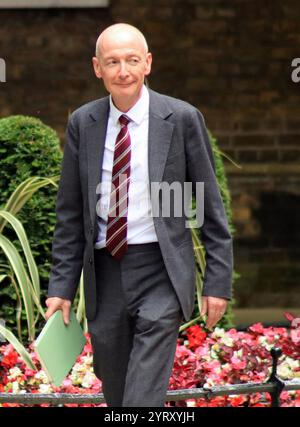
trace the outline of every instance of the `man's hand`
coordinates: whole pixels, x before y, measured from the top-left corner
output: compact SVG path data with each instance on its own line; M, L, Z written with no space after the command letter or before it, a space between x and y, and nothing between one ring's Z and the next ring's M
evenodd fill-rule
M227 304L228 301L226 299L209 296L208 297L204 296L202 298L202 303L201 316L203 316L207 313L206 327L211 330L216 324L223 316L226 310Z
M70 315L71 301L57 297L50 297L45 302L48 309L45 315L47 321L56 311L61 310L63 314L63 319L65 324L68 325L69 323Z

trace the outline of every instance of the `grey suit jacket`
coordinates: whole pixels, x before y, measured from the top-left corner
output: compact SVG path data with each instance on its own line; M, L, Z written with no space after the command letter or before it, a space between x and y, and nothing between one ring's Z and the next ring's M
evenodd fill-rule
M86 310L86 315L89 320L93 319L96 313L96 290L94 260L94 244L97 237L96 188L101 180L101 170L109 111L109 97L87 103L72 113L68 122L60 182L56 204L57 221L52 244L52 266L49 279L48 296L58 296L73 301L78 287L81 272L83 267ZM206 268L203 295L231 299L232 253L232 241L215 175L213 157L203 117L197 109L185 102L150 90L148 152L149 182L192 182L195 187L195 182L204 182L204 222L201 228L201 238L206 250ZM185 320L189 320L193 312L195 297L195 263L190 229L185 226L186 216L176 217L171 209L170 217L159 216L153 218L154 224L165 265L181 305Z

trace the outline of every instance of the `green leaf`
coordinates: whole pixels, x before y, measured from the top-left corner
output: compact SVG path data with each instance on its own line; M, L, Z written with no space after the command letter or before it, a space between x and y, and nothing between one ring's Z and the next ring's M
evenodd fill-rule
M23 249L28 266L35 292L37 298L40 299L40 286L38 270L30 249L30 248L26 233L20 221L10 213L4 210L0 210L0 217L6 218L4 219L11 224L18 237Z
M24 302L27 320L29 339L33 341L35 333L34 322L34 311L32 298L32 294L34 290L31 284L22 260L18 252L14 246L4 235L0 234L0 246L7 257L9 261L16 276L20 290L21 290L22 296Z
M34 176L29 178L24 181L18 186L10 197L4 208L7 211L15 215L19 212L19 211L24 205L33 195L37 190L50 184L57 187L56 183L59 179L59 176L57 176L46 178ZM0 219L0 232L2 231L6 223L4 219Z
M22 341L21 320L22 310L22 299L16 282L13 276L9 276L12 284L13 284L16 294L17 300L16 317L18 336L21 343Z
M195 318L184 324L180 326L179 331L180 332L181 332L200 320L201 320L201 316L199 316Z
M23 360L30 369L38 371L37 367L36 366L32 360L30 355L25 348L19 341L11 331L10 331L4 326L0 324L0 334L9 342L10 342L15 349L22 358Z
M81 272L79 288L78 292L79 294L79 299L77 307L76 317L79 323L80 322L81 322L83 318L84 314L84 297L83 278L83 272Z

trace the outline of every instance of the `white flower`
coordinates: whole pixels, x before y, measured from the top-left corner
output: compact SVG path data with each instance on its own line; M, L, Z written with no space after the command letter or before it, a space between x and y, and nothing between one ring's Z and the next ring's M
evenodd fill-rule
M224 338L225 336L225 330L222 328L216 327L214 330L213 334L212 335L213 338Z
M73 372L74 371L78 373L85 373L87 369L87 365L86 367L85 362L81 363L83 364L79 363L75 364L73 368Z
M95 376L91 372L87 372L84 377L82 381L82 387L86 388L90 388L91 387L94 380L95 380Z
M264 347L269 351L274 347L274 344L268 342L268 338L264 336L260 336L258 340L260 344Z
M211 348L210 355L212 359L219 359L219 357L217 353L212 349Z
M242 348L237 351L234 351L234 356L240 359L243 357L243 350Z
M290 379L296 376L295 374L297 369L299 368L299 362L298 360L294 360L289 357L286 357L284 361L278 366L278 375L281 377L285 379Z
M287 365L282 365L278 367L278 375L282 378L286 379L289 378L292 373L290 369Z
M88 365L92 365L93 363L93 357L92 355L90 356L86 356L85 359L85 363Z
M40 384L39 388L39 392L41 393L48 394L46 393L51 393L53 391L51 385L49 384Z
M73 367L72 372L77 372L82 370L82 367L80 363L76 363Z
M9 371L8 379L14 380L15 379L21 375L22 375L22 371L17 367L13 367L15 368L11 368Z
M77 373L73 371L72 371L70 375L69 376L69 377L71 380L72 381L78 377Z
M189 407L196 407L196 403L195 399L187 399L186 402L186 406Z
M19 383L17 382L13 382L12 385L12 392L15 393L19 393L20 389L19 388Z
M222 340L223 344L229 347L233 347L234 343L234 340L231 338L227 336L223 336L225 337Z
M41 370L37 372L34 377L36 378L34 379L41 380L43 384L49 384L49 382L48 378L46 374L43 370Z
M274 346L274 344L273 343L269 343L265 345L265 347L268 351L272 351L271 350Z
M74 386L75 385L79 385L81 384L82 376L80 373L76 372L72 372L72 373L69 378L70 378Z
M208 388L216 386L215 385L214 380L210 378L209 377L204 385L207 389L208 386Z
M202 361L209 362L211 359L210 352L206 354L204 354L198 359Z
M226 372L229 372L231 369L231 365L228 363L226 363L222 365L222 370Z
M212 347L211 346L212 350L216 352L216 351L220 350L220 347L218 343L215 343Z
M290 367L291 369L295 370L299 368L299 364L300 364L299 360L295 360L289 357L286 357L285 359L285 363L287 363Z

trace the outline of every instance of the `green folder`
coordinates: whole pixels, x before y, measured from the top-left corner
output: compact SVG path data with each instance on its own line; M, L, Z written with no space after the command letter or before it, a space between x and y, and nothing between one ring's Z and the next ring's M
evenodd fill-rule
M69 373L73 366L77 358L81 353L86 342L86 338L80 325L76 318L74 311L71 308L70 313L70 321L68 325L65 325L63 319L61 310L59 310L52 315L48 320L34 344L34 347L42 367L50 381L52 383L57 387L61 385L63 381Z

